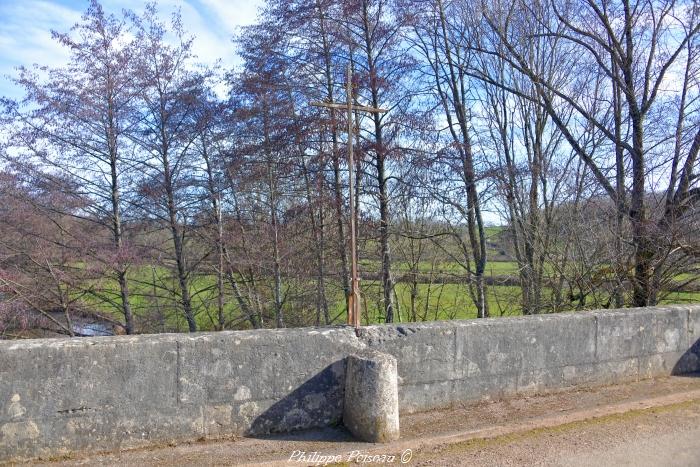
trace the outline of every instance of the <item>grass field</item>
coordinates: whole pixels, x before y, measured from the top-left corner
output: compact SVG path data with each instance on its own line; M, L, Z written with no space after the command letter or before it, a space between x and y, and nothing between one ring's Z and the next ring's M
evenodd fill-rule
M477 318L477 311L466 286L459 284L418 284L416 297L412 300L415 307L415 320L423 321ZM488 302L493 316L506 316L517 315L521 314L519 304L520 288L511 286L493 286L488 289ZM379 301L381 294L380 281L364 281L362 288L362 298L363 322L376 324L384 321L383 310ZM397 322L414 321L410 284L404 283L397 283L395 287L395 300L398 305L396 317ZM345 321L345 300L338 300L334 309Z
M130 273L130 302L135 314L141 317L149 326L164 330L183 330L187 327L176 298L177 284L163 268L143 268ZM418 284L417 293L413 300L418 320L467 319L476 317L476 309L466 286L461 284ZM212 329L216 323L215 276L199 276L190 283L197 323L200 329ZM489 288L488 302L494 316L519 315L519 287L494 286ZM367 323L378 323L384 321L380 300L381 294L380 281L364 280L361 285L363 301L363 321ZM88 306L116 319L123 319L116 308L109 301L119 302L117 282L105 281L93 286L100 294L87 300ZM411 321L411 285L400 282L395 286L395 299L398 305L397 321ZM327 293L331 316L336 318L337 323L345 322L345 300L339 283L329 283ZM225 307L226 314L239 314L237 305L228 292ZM291 315L294 324L313 324L309 321L301 323L302 317ZM306 310L306 316L314 316L310 308ZM155 278L157 285L155 290L150 282ZM315 284L309 283L309 289Z
M461 280L467 275L464 266L452 258L459 258L458 254L438 250L427 256L441 259L432 261L418 261L415 265L397 261L392 264L392 272L397 282L395 288L396 322L476 318L476 309L468 288ZM187 328L178 298L179 287L169 271L161 267L140 267L132 270L129 275L132 308L142 327L158 331L181 331ZM285 292L286 324L291 326L314 325L316 310L315 281L297 279ZM374 259L361 259L360 267L362 298L363 324L383 323L382 291L378 279L381 269L381 261ZM191 279L192 303L199 329L212 330L217 322L215 279L214 275L199 275ZM493 278L518 277L518 263L509 260L504 251L503 227L486 227L486 233L490 260L487 264L486 275ZM491 316L512 316L521 314L521 289L514 286L490 285L487 297ZM97 293L89 301L88 306L118 320L123 319L114 305L119 302L117 282L104 281L93 285ZM341 286L337 281L329 280L325 288L331 318L337 324L346 322L346 302ZM249 325L241 316L239 308L226 284L225 315L236 318L229 325L234 328L244 328ZM676 292L663 297L663 304L700 302L700 293ZM600 307L608 301L607 296L590 294L584 308ZM402 282L403 276L415 269L421 274L414 294L410 283ZM370 256L376 258L378 243L370 240L363 248ZM266 296L271 295L271 285L262 280L258 285ZM676 277L676 281L685 281L694 277L689 274ZM546 289L541 292L546 303L551 294L551 290ZM576 308L580 304L572 302L567 309ZM451 283L440 283L446 276ZM269 306L265 310L268 315L273 314Z
M411 283L399 282L395 286L396 322L466 319L476 318L476 308L466 285L451 283L419 283L413 298ZM176 300L176 283L163 268L140 268L130 274L131 304L141 326L152 331L185 331L187 327L180 305ZM214 276L198 276L191 281L192 301L199 330L213 330L217 324ZM517 286L499 286L488 287L488 301L491 317L521 315L521 290ZM383 322L384 318L380 299L382 295L379 280L366 280L361 283L362 294L363 324L374 324ZM314 324L315 308L313 293L293 298L285 311L288 325L298 326ZM90 307L117 320L123 319L116 308L103 298L118 302L117 284L106 282L94 285L101 295L93 297L88 303ZM327 296L331 316L336 324L344 323L346 319L345 300L340 284L330 281L327 288ZM676 292L664 297L662 304L700 302L700 293ZM240 310L228 291L224 314L228 316L240 316ZM587 308L595 308L606 301L607 296L589 297ZM249 324L241 319L231 325L235 328L245 328ZM511 271L514 264L500 265L499 271ZM543 295L546 301L551 291L545 288ZM309 281L305 288L312 290L315 284ZM155 289L151 283L155 277L157 285ZM494 270L499 263L493 262ZM457 272L458 265L452 269Z
M404 273L409 272L415 267L419 273L430 273L431 271L437 274L465 274L465 269L462 264L456 261L443 261L434 263L427 261L421 261L414 265L405 262L392 264L392 271L395 273ZM486 267L486 274L495 276L510 275L516 275L518 272L518 264L514 261L489 261ZM377 260L361 260L359 266L364 271L369 271L377 273L381 270L381 262Z

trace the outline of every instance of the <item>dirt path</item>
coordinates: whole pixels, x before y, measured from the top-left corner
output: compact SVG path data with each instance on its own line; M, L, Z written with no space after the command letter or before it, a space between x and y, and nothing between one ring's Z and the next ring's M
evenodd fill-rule
M402 439L387 446L355 442L342 428L313 431L283 436L180 444L176 446L98 455L52 462L46 465L128 465L151 466L180 465L322 465L325 461L362 462L372 459L388 461L394 456L393 465L400 464L402 454L413 465L577 465L598 467L608 465L700 465L700 377L672 377L595 389L583 389L542 396L522 397L501 401L487 401L444 410L402 416ZM298 462L288 462L293 455Z
M616 466L680 466L697 467L700 463L700 400L696 400L659 407L634 410L626 413L606 416L562 425L507 434L491 438L478 438L450 444L444 444L420 450L414 456L414 465L460 466L467 465L492 466L583 466L587 467Z

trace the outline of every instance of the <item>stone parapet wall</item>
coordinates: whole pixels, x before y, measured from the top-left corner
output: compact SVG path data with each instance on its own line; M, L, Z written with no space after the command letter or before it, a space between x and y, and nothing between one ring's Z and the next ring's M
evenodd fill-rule
M592 386L700 370L700 305L693 305L492 319L374 326L363 327L357 337L353 328L341 327L62 339L45 339L0 342L0 460L61 455L84 450L109 450L167 443L180 440L288 431L337 424L342 419L347 356L369 349L393 355L398 362L400 411L417 411L490 397L558 390L577 385Z

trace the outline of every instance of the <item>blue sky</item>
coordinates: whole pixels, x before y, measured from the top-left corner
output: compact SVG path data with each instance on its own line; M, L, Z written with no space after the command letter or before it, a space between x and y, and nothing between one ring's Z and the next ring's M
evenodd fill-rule
M67 59L67 51L51 39L51 29L66 32L77 22L88 4L87 0L0 0L0 96L20 97L20 90L14 86L8 76L16 75L15 66L35 64L60 67ZM258 7L262 5L262 0L159 0L158 5L165 20L176 7L181 9L183 21L188 31L196 37L194 47L195 52L202 63L212 63L220 57L224 66L231 65L236 61L231 38L237 27L254 22ZM119 14L122 8L141 11L146 0L102 0L102 4L107 11Z

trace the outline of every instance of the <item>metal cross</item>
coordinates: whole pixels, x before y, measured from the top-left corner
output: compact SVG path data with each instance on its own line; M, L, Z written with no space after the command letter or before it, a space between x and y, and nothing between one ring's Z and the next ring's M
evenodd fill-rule
M357 105L353 105L352 75L351 66L348 64L346 75L346 103L342 104L333 102L312 102L311 105L333 109L337 109L346 110L348 123L348 150L349 190L350 230L351 276L351 289L348 298L348 324L353 325L356 329L360 327L360 299L356 231L356 215L357 207L355 206L353 172L354 163L353 156L353 138L355 123L353 117L353 111L362 111L372 113L385 113L389 110L379 108Z

